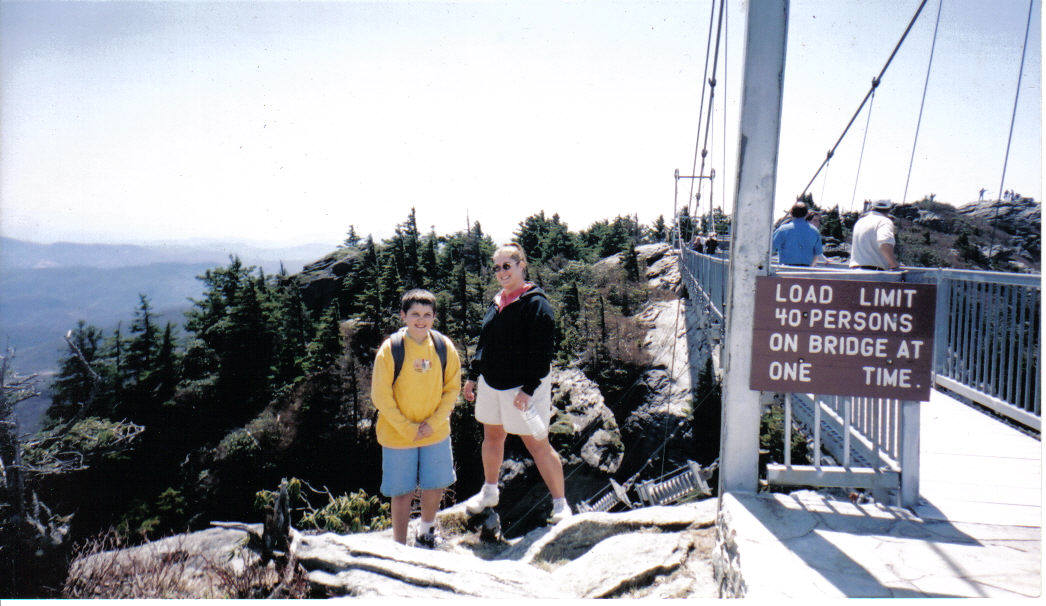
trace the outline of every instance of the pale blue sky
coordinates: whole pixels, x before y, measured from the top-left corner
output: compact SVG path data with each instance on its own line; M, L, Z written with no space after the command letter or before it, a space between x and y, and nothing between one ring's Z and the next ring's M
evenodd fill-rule
M559 213L575 231L600 218L637 213L644 224L673 211L673 170L691 172L710 6L709 1L667 2L118 3L0 3L0 234L21 239L132 242L200 238L278 243L339 242L347 226L385 236L416 205L420 224L446 233L464 227L466 212L499 240L507 239L520 220L540 210ZM998 191L1028 4L1022 1L979 2L946 0L908 200L930 193L957 206L976 198L979 187ZM915 1L792 1L776 206L785 208L809 180L878 72L919 2ZM931 0L879 87L855 198L902 198L937 5ZM1041 197L1041 12L1036 2L1006 188ZM719 177L713 200L731 207L744 30L743 3L729 2L726 66L716 100L726 99L726 126L717 110L710 157ZM865 120L861 116L823 179L811 188L816 198L849 207Z

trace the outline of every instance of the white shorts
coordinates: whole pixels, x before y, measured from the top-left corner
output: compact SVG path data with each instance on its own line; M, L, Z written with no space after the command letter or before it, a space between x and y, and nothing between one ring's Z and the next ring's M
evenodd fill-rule
M475 402L475 418L481 423L491 425L501 425L507 433L518 435L532 435L520 411L512 404L520 388L497 390L489 386L481 375L478 381ZM551 373L543 378L530 400L547 429L551 418Z

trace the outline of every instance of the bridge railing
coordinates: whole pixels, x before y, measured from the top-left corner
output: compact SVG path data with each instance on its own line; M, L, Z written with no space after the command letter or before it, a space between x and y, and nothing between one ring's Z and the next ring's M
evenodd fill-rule
M809 268L775 266L777 273L794 277L837 277L841 279L894 280L938 285L934 357L935 383L1033 429L1041 432L1040 318L1041 276L1034 274L919 268L908 269L901 273L856 271L836 264ZM725 318L728 259L722 256L705 255L681 246L680 267L689 291L699 297L721 321Z

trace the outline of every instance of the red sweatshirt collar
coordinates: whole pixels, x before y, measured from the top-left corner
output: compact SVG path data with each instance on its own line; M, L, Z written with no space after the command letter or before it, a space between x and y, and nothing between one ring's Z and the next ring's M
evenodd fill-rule
M497 303L499 312L513 302L517 300L526 292L534 287L534 284L528 282L519 288L511 292L507 293L503 291L499 292L494 301Z

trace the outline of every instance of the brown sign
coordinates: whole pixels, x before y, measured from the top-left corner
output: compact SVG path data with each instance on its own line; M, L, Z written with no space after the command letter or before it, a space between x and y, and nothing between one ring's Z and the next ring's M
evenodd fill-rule
M931 388L936 285L822 279L759 277L757 281L750 388L757 390L918 400L928 401Z

